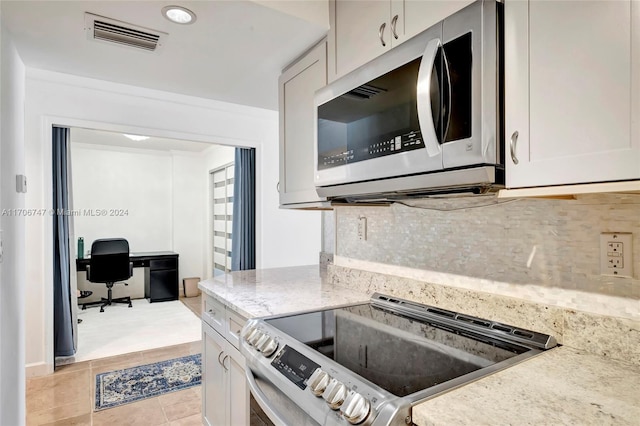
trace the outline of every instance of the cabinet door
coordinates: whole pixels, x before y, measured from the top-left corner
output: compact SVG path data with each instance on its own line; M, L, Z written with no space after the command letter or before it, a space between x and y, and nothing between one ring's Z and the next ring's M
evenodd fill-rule
M640 141L638 127L639 118L640 65L640 3L636 1L509 1L505 2L505 66L507 161L507 187L511 188L634 179L640 178ZM514 159L509 153L512 144Z
M384 1L368 0L364 1L342 0L336 0L335 5L335 57L336 73L338 77L347 73L373 59L391 48L391 30L390 26L391 8L391 1ZM381 35L380 28L384 23L384 28Z
M393 40L393 46L397 45L404 41L409 39L475 1L473 0L392 0L392 8L391 12L392 20L397 16L396 21L395 28L398 38Z
M313 101L315 91L327 84L326 42L322 42L295 64L281 75L279 83L280 99L280 182L279 188L280 204L295 207L295 204L315 202L323 200L316 193L314 181L314 131L314 105Z
M240 352L229 344L227 344L227 358L225 358L225 362L228 385L228 404L229 414L227 424L235 426L249 426L250 422L250 394L245 375L245 361Z
M227 403L226 380L225 370L220 362L224 355L225 341L222 336L205 323L202 323L203 331L202 337L203 341L202 366L203 370L202 403L202 409L203 423L210 426L215 426L227 424L226 419Z
M178 300L179 296L178 279L178 271L174 269L172 270L150 270L150 301L152 302L174 300Z

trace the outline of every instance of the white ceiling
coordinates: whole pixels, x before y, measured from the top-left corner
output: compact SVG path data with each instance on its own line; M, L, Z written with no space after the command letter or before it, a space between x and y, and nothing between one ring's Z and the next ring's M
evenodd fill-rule
M315 41L323 37L328 28L328 10L324 13L327 0L298 0L294 2L266 1L259 2L235 0L219 1L116 1L49 1L1 0L2 20L12 34L19 53L26 66L104 80L270 109L277 109L277 79L282 69ZM88 40L84 30L84 12L89 12L148 28L169 33L164 46L155 54L127 47ZM186 7L196 13L197 21L190 25L180 25L169 22L161 14L162 6L176 4Z
M215 145L207 143L152 137L143 141L134 141L126 137L120 133L80 128L72 128L70 134L70 140L72 144L83 144L96 145L104 147L132 148L165 151L174 151L201 152Z

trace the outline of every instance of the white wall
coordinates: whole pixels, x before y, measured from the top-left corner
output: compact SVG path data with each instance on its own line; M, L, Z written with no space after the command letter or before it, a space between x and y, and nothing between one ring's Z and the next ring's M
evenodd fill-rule
M92 144L89 140L82 141L73 137L73 128L71 137L73 204L75 235L85 239L85 251L89 250L92 242L98 238L123 237L128 240L131 252L156 251L176 251L179 255L179 281L186 277L202 277L204 272L203 257L205 201L203 190L207 184L202 172L204 161L201 153L126 148ZM89 210L93 213L106 208L108 216L97 216L85 213ZM112 209L125 211L123 216L111 215Z
M263 161L267 164L272 165L268 172L259 177L264 191L263 216L270 218L263 230L262 250L263 256L263 264L269 267L281 267L293 265L315 264L319 263L319 253L321 249L321 211L310 211L282 209L272 214L270 210L279 205L279 195L277 191L277 186L279 179L279 151L275 149L265 150ZM274 136L274 147L278 142L278 131L275 127L272 131ZM275 121L272 126L278 127Z
M25 216L3 214L0 220L0 226L3 231L3 261L0 267L0 425L16 425L25 423L25 316L24 311L25 277L23 272L25 268ZM0 209L20 209L25 207L25 195L16 193L15 180L16 174L25 174L24 139L24 114L25 68L3 24L0 35L1 50L0 57L0 135L1 139L0 156ZM40 295L33 295L37 300Z
M180 287L183 278L192 277L205 277L205 265L203 247L207 240L205 228L206 199L203 195L204 189L208 185L204 171L204 162L202 154L172 152L172 250L179 253L179 269Z
M278 125L277 112L197 98L38 70L27 69L25 122L26 166L31 185L26 201L29 208L49 208L51 204L51 158L50 145L52 124L73 126L162 137L250 147L256 147L257 159L257 267L261 268L308 263L317 263L320 240L319 214L279 210L276 188L278 177ZM53 366L51 321L52 317L52 290L49 284L52 272L51 257L51 226L49 218L36 218L27 230L27 251L29 255L26 290L30 295L25 305L30 314L27 320L26 358L30 374L39 374L51 371Z
M171 201L172 189L172 157L166 152L118 151L98 147L100 146L71 143L71 158L73 197L73 210L79 213L74 219L75 235L85 239L85 250L89 250L93 240L101 238L123 237L129 241L131 251L155 251L172 250L172 205ZM107 215L94 216L86 213L87 209L95 213L103 209L107 210ZM125 215L112 215L111 210L124 210Z
M322 241L321 212L296 210L278 209L279 199L277 188L279 177L279 155L277 149L264 149L262 161L266 166L261 174L257 174L257 179L262 187L263 204L258 206L257 216L265 218L261 238L258 237L258 251L262 253L262 265L258 264L258 268L271 268L297 265L318 264ZM225 147L214 147L207 151L205 168L209 171L234 161L234 151ZM212 269L212 259L211 247L207 249L207 270L210 277ZM207 235L211 235L211 224L208 220ZM271 129L276 132L275 139L272 143L277 147L277 129ZM210 210L212 206L208 205L208 217L211 217Z

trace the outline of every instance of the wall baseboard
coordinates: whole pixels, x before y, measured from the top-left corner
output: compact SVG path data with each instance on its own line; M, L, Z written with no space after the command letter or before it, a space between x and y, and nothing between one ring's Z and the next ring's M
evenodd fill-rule
M25 374L26 378L42 376L54 373L54 365L43 362L39 363L27 364L25 368Z

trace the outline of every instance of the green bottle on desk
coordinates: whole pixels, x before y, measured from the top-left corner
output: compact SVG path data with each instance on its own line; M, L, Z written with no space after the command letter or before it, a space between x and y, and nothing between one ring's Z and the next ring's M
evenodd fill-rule
M78 240L78 249L77 253L78 259L83 259L84 257L84 241L83 237L79 237Z

